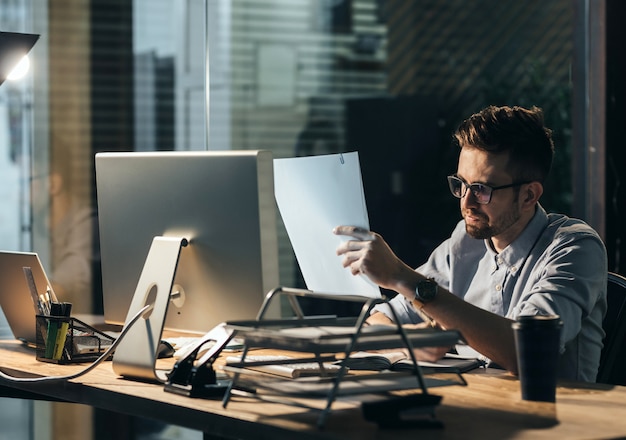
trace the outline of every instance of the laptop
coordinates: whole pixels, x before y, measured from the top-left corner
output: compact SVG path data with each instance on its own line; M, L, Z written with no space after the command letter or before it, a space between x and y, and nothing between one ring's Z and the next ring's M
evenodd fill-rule
M26 267L30 268L37 293L42 294L52 287L37 253L27 252L0 251L0 305L14 337L31 347L36 347L36 321L35 317L38 312L34 302L24 270ZM91 354L98 355L108 349L115 340L113 336L105 334L81 321L75 320L73 340L74 346L72 352L74 356ZM79 359L87 360L83 356Z
M44 293L51 285L47 277L37 253L0 251L0 305L12 332L15 338L34 347L36 342L35 321L35 308L23 267L30 267L38 294Z

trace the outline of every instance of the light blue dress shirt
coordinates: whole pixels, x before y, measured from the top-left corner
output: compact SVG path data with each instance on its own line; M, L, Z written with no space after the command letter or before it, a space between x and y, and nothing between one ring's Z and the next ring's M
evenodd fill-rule
M584 222L558 214L549 214L539 205L536 214L521 235L500 253L494 251L487 240L477 240L466 234L464 220L458 223L451 236L435 249L425 264L416 269L422 275L433 279L441 286L466 301L491 312L515 320L519 315L559 314L564 322L561 337L561 354L559 374L561 378L594 382L597 373L604 334L602 321L606 311L607 259L604 244L596 232ZM377 310L391 317L390 305L403 323L417 323L421 320L407 299L403 295L398 295L386 305L377 306Z

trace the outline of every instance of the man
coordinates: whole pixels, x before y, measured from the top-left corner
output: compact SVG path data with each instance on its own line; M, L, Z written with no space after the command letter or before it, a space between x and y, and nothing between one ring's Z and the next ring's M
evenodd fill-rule
M337 253L343 256L343 264L354 274L364 274L380 286L400 293L389 304L377 308L369 318L371 323L392 323L389 307L393 307L403 324L421 322L420 314L424 313L442 327L458 329L469 345L493 362L517 374L517 361L511 324L518 316L559 314L563 321L561 340L560 378L595 382L604 333L601 326L606 309L607 260L604 245L595 231L583 222L557 214L547 214L538 201L543 192L543 184L551 167L554 149L550 130L544 127L542 111L538 108L504 107L491 106L465 120L455 134L460 150L457 173L448 177L451 193L460 200L462 219L450 237L434 250L426 263L414 270L396 256L379 234L349 226L338 226L334 233L354 237L337 248Z
M49 235L51 264L49 269L51 285L59 299L73 304L73 313L92 313L93 269L95 264L99 260L97 218L94 211L84 203L81 203L76 195L71 162L67 157L60 157L51 162L49 174L37 174L33 182L33 193L44 193L42 185L47 184L48 198L35 206L34 225L43 236ZM49 208L49 216L44 212ZM46 182L41 181L47 177Z

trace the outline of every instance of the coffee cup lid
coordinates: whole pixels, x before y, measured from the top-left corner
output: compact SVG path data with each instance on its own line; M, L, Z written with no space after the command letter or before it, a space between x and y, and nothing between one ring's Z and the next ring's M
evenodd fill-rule
M521 316L518 316L513 326L526 325L549 326L562 326L562 321L559 315L525 315Z

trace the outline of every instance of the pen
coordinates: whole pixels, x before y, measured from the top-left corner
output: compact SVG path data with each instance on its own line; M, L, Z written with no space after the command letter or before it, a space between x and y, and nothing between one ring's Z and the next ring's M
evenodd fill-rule
M46 300L46 298L44 294L40 294L39 297L39 303L40 307L42 310L44 315L48 315L48 316L52 313L51 310L50 302Z
M52 302L58 302L58 300L52 286L48 285L46 291Z
M417 308L413 308L418 314L422 320L426 323L432 328L437 328L438 325L435 320L434 320L422 310Z

